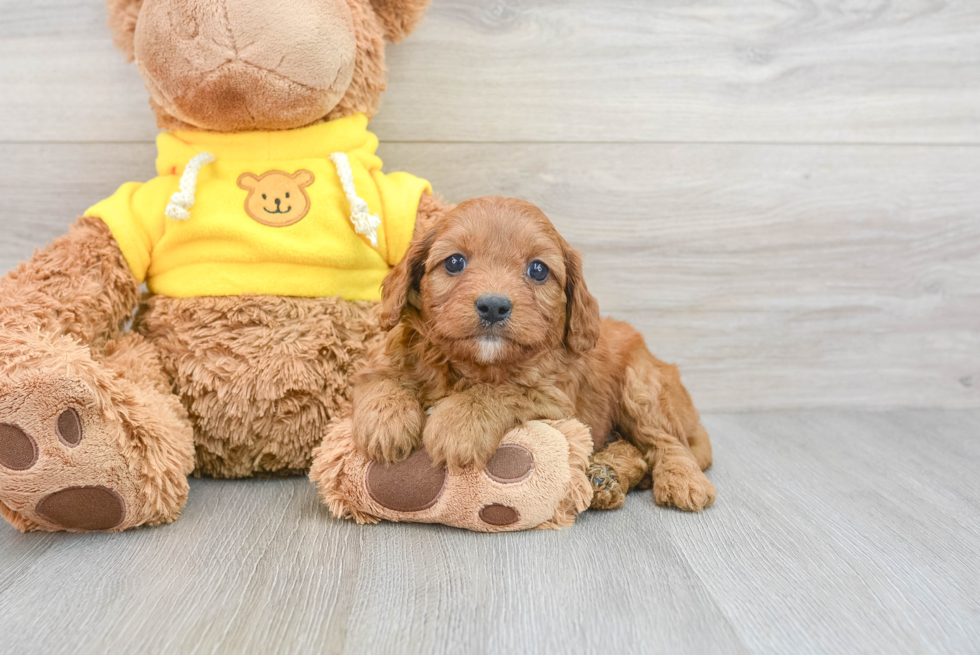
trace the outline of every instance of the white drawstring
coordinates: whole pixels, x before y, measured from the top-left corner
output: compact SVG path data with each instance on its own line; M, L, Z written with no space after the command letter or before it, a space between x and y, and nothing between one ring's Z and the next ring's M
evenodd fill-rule
M351 209L350 219L354 226L356 233L366 236L374 248L378 247L377 231L381 224L381 219L370 213L367 203L357 195L350 163L346 154L342 152L336 152L329 155L329 159L334 163L340 180Z
M179 190L172 195L170 201L165 210L165 215L174 220L187 221L190 217L189 210L193 207L195 200L196 187L200 170L205 165L216 160L212 153L201 152L190 159L183 172L179 184Z

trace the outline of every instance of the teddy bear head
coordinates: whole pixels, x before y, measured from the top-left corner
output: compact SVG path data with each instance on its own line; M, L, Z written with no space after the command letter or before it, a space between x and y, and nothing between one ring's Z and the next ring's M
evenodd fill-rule
M136 63L150 95L150 101L161 129L195 129L224 132L291 129L360 112L373 116L385 85L384 41L396 42L409 33L420 20L430 0L192 0L107 0L109 22L116 44Z

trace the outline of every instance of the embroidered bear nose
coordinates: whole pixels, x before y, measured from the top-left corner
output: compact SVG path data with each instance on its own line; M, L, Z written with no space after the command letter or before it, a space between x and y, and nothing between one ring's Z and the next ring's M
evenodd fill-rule
M280 206L281 201L279 198L276 198L274 201L278 208L279 204Z

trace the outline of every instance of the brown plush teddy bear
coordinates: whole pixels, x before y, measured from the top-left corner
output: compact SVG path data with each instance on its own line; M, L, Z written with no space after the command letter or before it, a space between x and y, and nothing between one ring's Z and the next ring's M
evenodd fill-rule
M84 213L65 235L5 276L0 287L0 515L20 530L116 531L174 521L187 501L189 473L226 478L304 473L330 422L340 421L349 405L349 375L368 344L381 337L376 311L381 282L417 233L448 209L423 180L405 173L384 174L368 124L385 85L384 42L400 40L419 22L429 0L108 0L109 20L117 44L139 66L160 128L156 179L128 184ZM448 486L428 466L372 467L349 441L337 440L329 461L336 487L320 490L337 514L360 518L435 521L488 530L568 524L593 496L584 471L591 446L587 432L574 420L554 424L530 423L509 435L500 455L486 468ZM422 451L411 462L428 461ZM140 284L150 291L141 301Z

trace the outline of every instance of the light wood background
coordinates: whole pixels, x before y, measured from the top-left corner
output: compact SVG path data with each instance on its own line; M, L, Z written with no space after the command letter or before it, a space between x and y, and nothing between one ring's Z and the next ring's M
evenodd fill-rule
M521 196L539 204L586 257L588 279L605 313L634 322L659 356L678 363L698 405L708 410L844 406L980 407L980 7L972 0L602 0L436 0L417 34L389 50L390 86L375 122L387 170L407 170L427 178L451 201L492 193ZM153 177L155 126L138 72L113 49L99 0L2 1L0 28L0 226L0 270L8 269L65 228L76 215L127 180Z
M256 652L963 653L980 651L980 477L980 5L974 0L436 0L418 33L389 50L390 87L374 125L387 168L426 176L451 201L496 192L536 201L586 255L588 279L605 312L635 323L658 355L678 363L715 443L718 504L699 516L655 508L648 493L633 494L620 512L586 514L569 531L486 536L435 526L358 526L327 517L308 481L194 482L185 515L174 525L113 536L23 535L0 523L0 652ZM64 231L77 214L125 181L152 178L155 127L137 71L112 48L100 0L0 0L0 272Z

